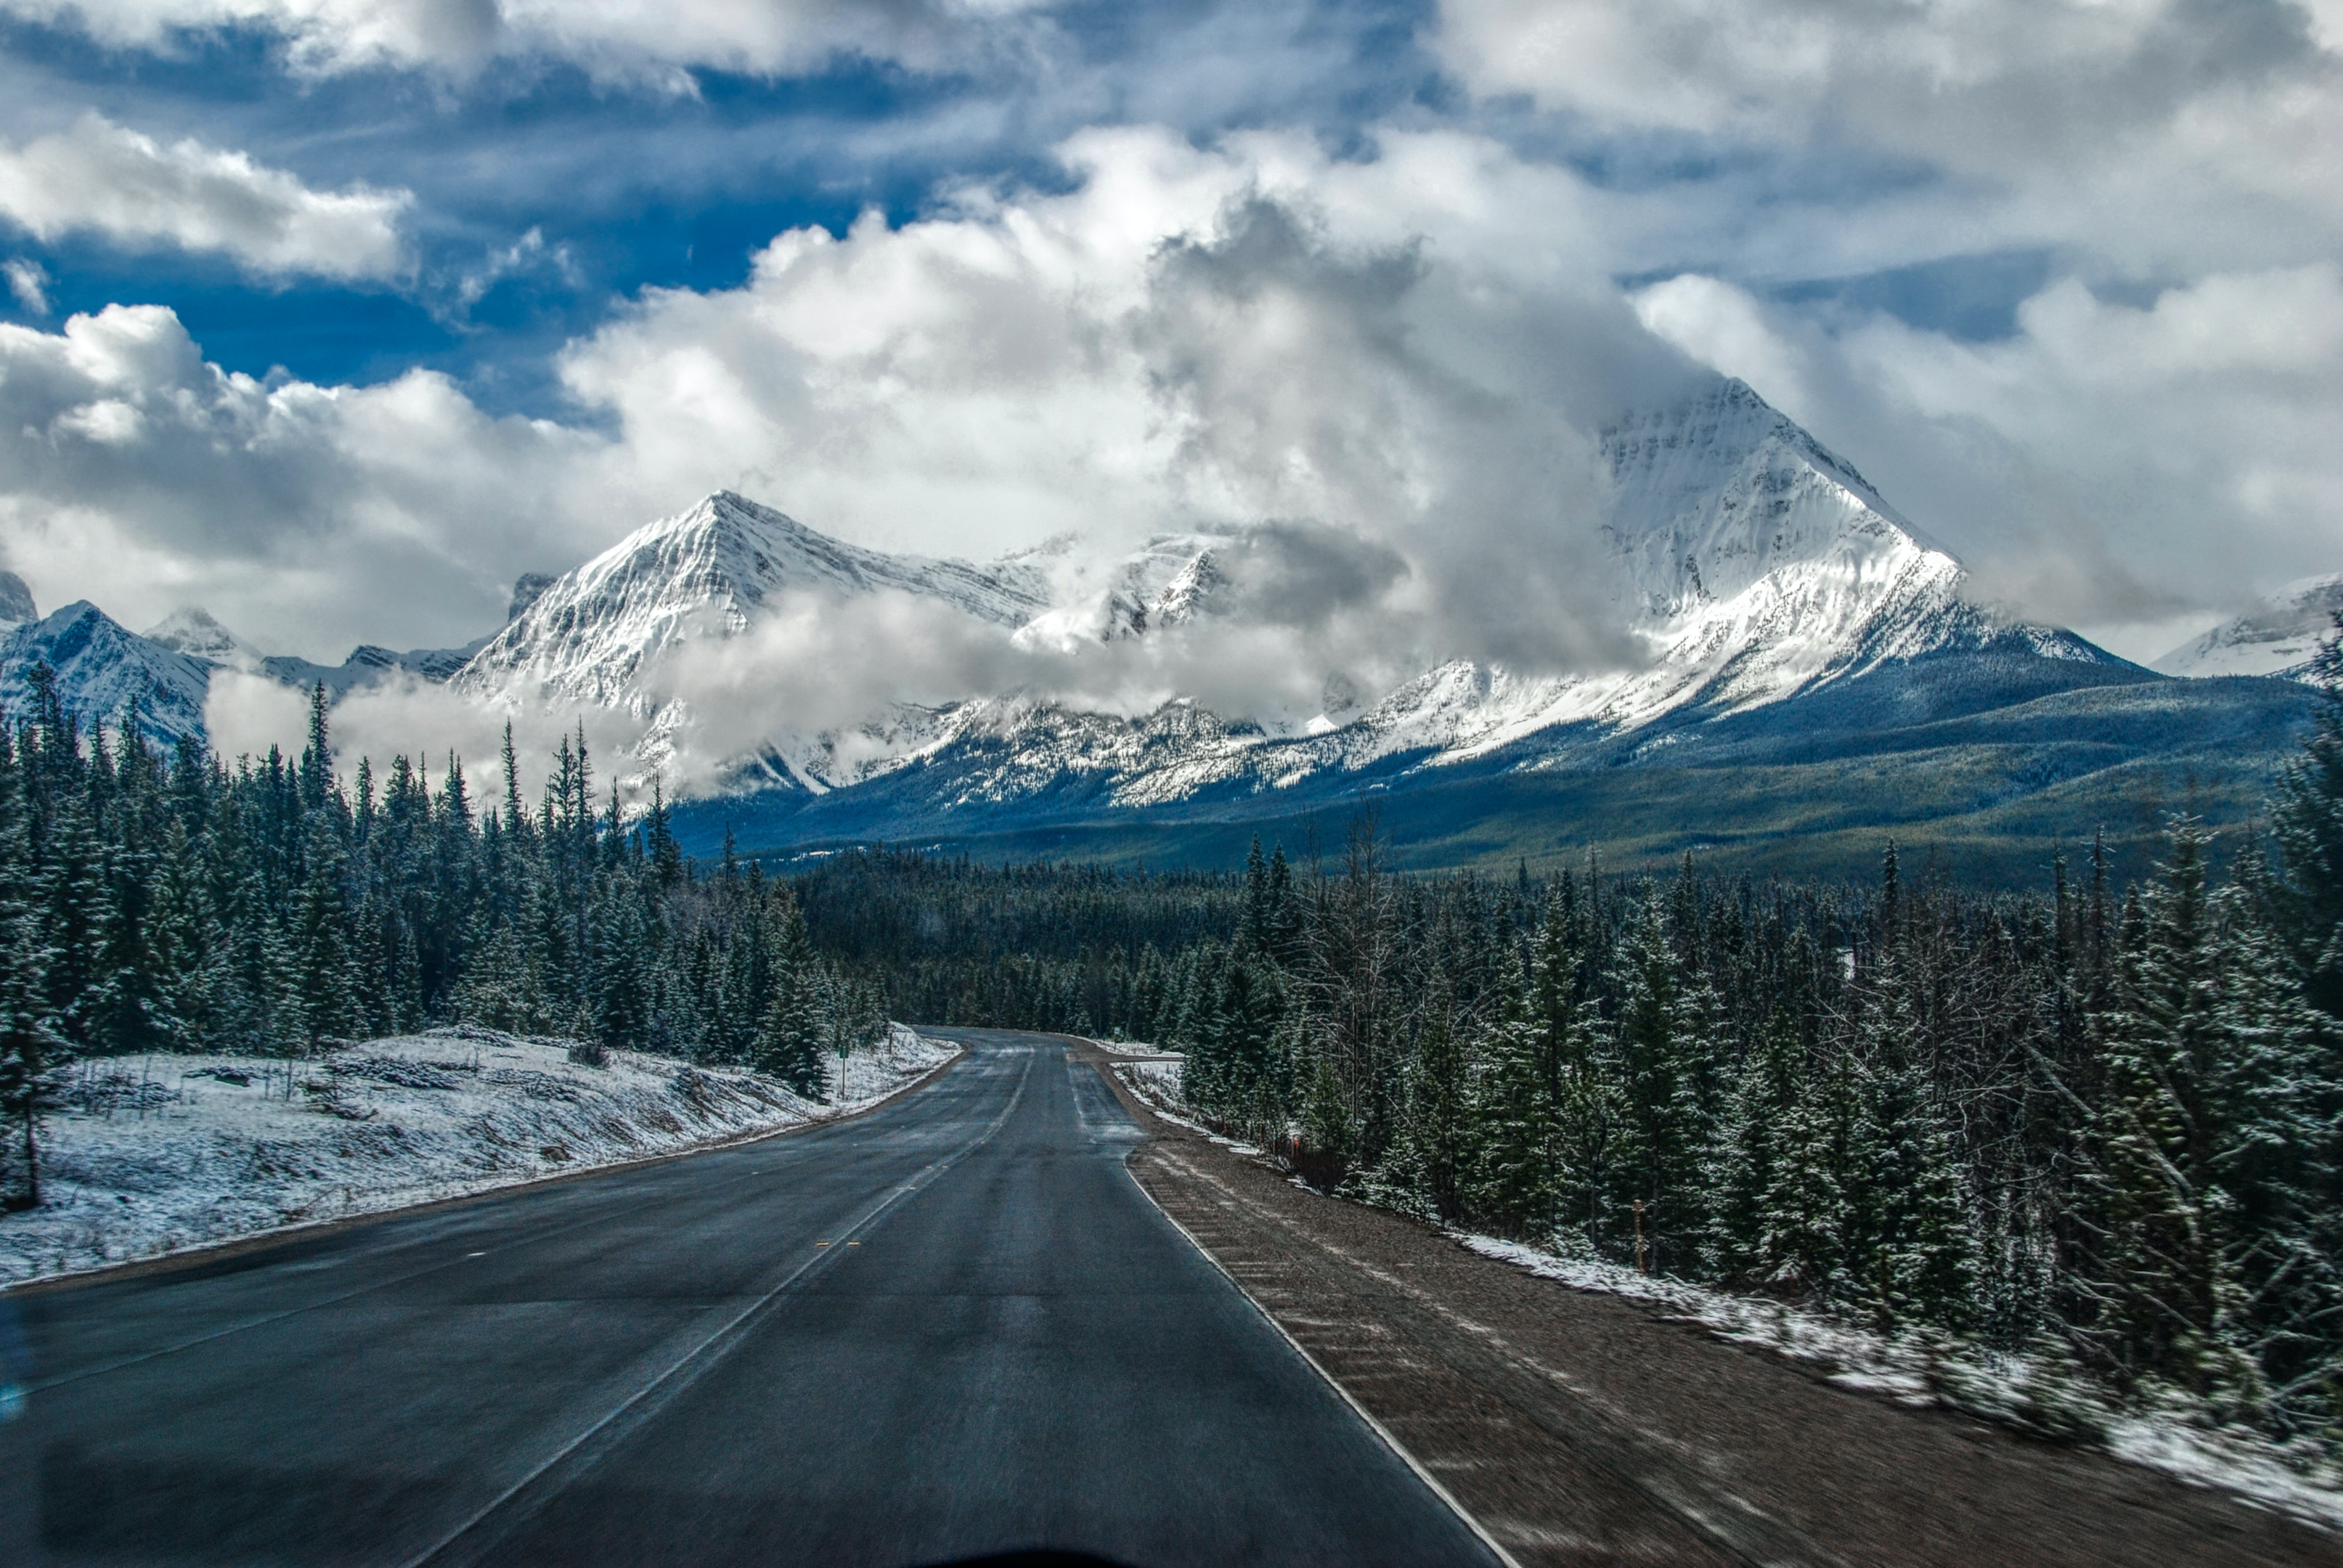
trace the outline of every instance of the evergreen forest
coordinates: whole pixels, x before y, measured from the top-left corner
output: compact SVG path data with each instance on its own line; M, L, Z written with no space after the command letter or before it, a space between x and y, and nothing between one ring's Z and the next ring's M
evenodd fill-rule
M409 758L337 769L321 691L301 756L226 760L64 711L38 669L31 709L0 729L0 1096L10 1123L5 1174L11 1203L35 1203L43 1085L72 1057L179 1050L302 1055L341 1040L455 1020L760 1069L818 1092L824 1059L904 1021L1043 1029L1184 1050L1182 1097L1194 1115L1272 1151L1312 1182L1432 1220L1835 1312L1893 1332L2052 1358L2125 1392L2184 1396L2216 1417L2333 1449L2343 1436L2343 653L2328 647L2318 721L2252 834L2224 844L2177 815L2152 876L2121 885L2097 845L2045 856L2040 886L1977 893L1885 846L1870 886L1676 874L1393 875L1372 818L1327 850L1258 846L1241 873L994 866L872 848L810 859L780 876L728 852L707 863L679 854L663 799L632 814L595 799L584 732L561 746L540 799L474 802L453 759L434 785Z
M791 890L729 855L704 868L686 862L669 830L664 801L623 822L615 797L598 810L585 736L563 742L534 807L508 781L503 800L480 808L452 757L435 791L421 769L402 755L378 779L364 759L347 789L334 767L323 689L313 694L308 743L299 757L222 761L189 739L164 756L142 739L135 711L111 729L64 709L46 668L33 669L30 711L0 729L0 1108L15 1132L0 1143L0 1190L13 1209L39 1203L38 1121L45 1093L73 1058L179 1051L301 1057L344 1041L455 1021L758 1069L813 1097L827 1087L827 1058L876 1039L887 1026L880 994L816 955ZM503 778L518 778L508 730Z

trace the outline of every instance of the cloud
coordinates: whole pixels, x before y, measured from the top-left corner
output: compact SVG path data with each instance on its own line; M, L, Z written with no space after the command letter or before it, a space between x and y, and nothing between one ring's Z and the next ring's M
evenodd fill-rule
M1348 247L1291 205L1256 196L1229 212L1217 236L1169 241L1154 261L1151 301L1137 320L1153 390L1175 414L1182 440L1174 477L1199 509L1230 518L1300 518L1354 530L1405 560L1408 591L1382 608L1382 635L1416 659L1466 656L1527 668L1586 668L1634 660L1595 559L1602 493L1595 447L1602 425L1675 377L1675 368L1614 299L1549 289L1520 294L1459 270L1426 243L1386 249Z
M1444 0L1430 38L1445 61L1481 95L1525 98L1619 160L1670 169L1654 196L1677 210L1654 226L1678 248L1674 265L1730 263L1757 276L1816 276L2020 245L2068 246L2116 274L2226 268L2331 255L2343 232L2343 196L2327 153L2343 132L2343 66L2330 23L2288 1L1932 0L1896 5L1819 5L1787 0Z
M35 316L45 316L50 308L46 290L51 280L45 268L37 263L25 258L10 258L0 270L5 273L11 293L24 309Z
M619 779L624 800L649 799L649 779L636 779L622 760L624 749L640 740L644 726L623 713L599 709L585 714L541 708L508 713L458 695L445 687L401 677L359 689L336 705L329 717L329 737L339 776L353 787L362 759L381 781L396 757L406 756L437 792L452 760L461 767L476 810L501 802L505 790L501 757L505 726L510 722L524 803L534 810L558 747L583 723L595 769L595 792L604 798L614 776ZM302 691L257 675L220 669L212 678L204 715L212 749L232 764L240 757L263 758L272 745L292 755L307 744L309 699Z
M0 0L0 9L45 25L75 25L103 45L168 48L182 35L234 26L257 29L279 38L295 69L321 75L384 65L467 74L495 55L558 58L610 77L667 76L670 85L689 89L675 73L696 67L768 75L814 66L836 55L858 55L924 68L965 68L971 52L984 48L1001 23L1031 7L1018 0Z
M970 188L929 217L894 226L869 215L840 239L818 229L791 230L760 253L743 288L709 293L660 292L563 357L563 382L581 402L608 410L636 461L780 499L794 514L865 542L982 556L1067 530L1133 545L1155 530L1236 529L1272 520L1344 530L1405 564L1382 611L1387 654L1470 654L1537 666L1625 658L1584 562L1598 503L1594 437L1623 408L1683 392L1691 367L1649 337L1590 261L1564 202L1544 221L1467 205L1421 170L1503 161L1463 138L1409 139L1385 162L1336 166L1306 140L1260 136L1206 153L1157 132L1086 133L1063 152L1080 185L1062 195Z
M421 370L368 387L327 387L280 377L263 381L209 365L174 313L158 306L117 307L71 317L55 333L0 324L0 527L21 570L52 600L87 596L129 624L144 624L186 602L203 602L262 647L338 659L356 639L410 646L461 641L496 624L508 583L519 571L574 558L574 517L628 504L592 469L598 438L544 421L485 416L447 377Z
M397 225L412 199L408 192L357 186L339 192L315 191L287 172L259 166L244 153L216 149L189 139L167 146L93 113L84 115L66 130L14 146L0 143L0 215L45 241L73 231L94 232L131 248L165 245L226 254L253 271L352 279L394 277L409 266Z
M1745 377L1869 472L1891 498L2029 610L2085 624L2167 615L2314 568L2331 538L2338 276L2331 263L2232 269L2143 295L2098 294L2063 272L2026 304L2007 341L1967 343L1877 313L1794 307L1714 273L1683 273L1624 297L1610 276L1645 208L1482 136L1398 131L1341 158L1303 136L1252 132L1204 148L1165 132L1123 129L1073 137L1049 189L1005 182L948 186L920 217L778 235L736 288L646 291L556 362L573 422L490 417L442 376L337 387L220 371L166 309L118 306L47 331L0 327L0 531L45 601L87 594L134 624L202 601L257 645L337 658L352 640L452 644L494 626L516 574L572 565L640 523L731 487L859 544L980 558L1074 531L1107 548L1172 532L1215 538L1229 598L1244 613L1118 645L1014 638L920 605L798 603L749 637L676 653L662 689L727 735L837 726L884 705L1014 689L1130 714L1186 693L1227 712L1305 718L1334 676L1371 694L1441 657L1471 656L1525 668L1586 668L1631 659L1590 554L1601 489L1595 436L1615 414L1681 397L1709 365ZM442 696L380 693L383 733L429 739Z
M575 286L582 281L568 245L548 245L540 226L532 226L511 246L491 247L478 265L458 272L443 287L446 298L438 312L446 320L459 321L503 280L513 277L549 272Z

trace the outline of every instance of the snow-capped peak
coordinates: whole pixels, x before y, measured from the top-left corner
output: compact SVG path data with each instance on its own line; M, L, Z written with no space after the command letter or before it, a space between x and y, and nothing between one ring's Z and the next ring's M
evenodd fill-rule
M1226 585L1219 557L1232 542L1229 537L1192 533L1158 535L1127 556L1104 561L1071 558L1061 564L1055 606L1032 618L1017 634L1020 644L1071 649L1083 643L1118 640L1187 621L1209 608L1213 590Z
M634 684L649 659L679 641L703 635L732 635L745 629L769 601L789 591L812 591L845 598L890 589L940 600L981 619L1013 628L1042 608L1033 572L984 568L963 561L886 554L840 542L731 491L718 491L685 511L649 524L588 562L553 581L458 674L458 689L592 702L647 713L651 699Z
M179 736L202 733L204 708L213 666L205 660L128 631L87 601L75 601L40 619L19 624L0 638L0 669L15 681L37 662L50 667L64 706L90 719L116 725L136 703L139 727L147 739L167 744Z
M2216 627L2152 661L2151 667L2166 674L2193 677L2269 675L2307 679L2320 641L2336 634L2336 616L2343 610L2343 572L2300 579L2274 593L2255 609Z
M1271 768L1281 786L1321 768L1353 769L1401 752L1434 763L1484 755L1545 731L1615 735L1678 713L1715 716L1772 703L1894 660L1968 648L2092 662L2109 657L2068 633L2018 623L1965 601L1961 565L1888 506L1861 474L1740 382L1721 379L1687 402L1623 420L1602 436L1612 480L1603 520L1623 628L1649 650L1643 668L1592 674L1522 672L1451 661L1381 695L1345 690L1306 727L1309 749L1287 756L1288 737L1181 708L1138 720L1066 710L1026 693L971 690L939 708L872 714L855 735L726 736L719 746L783 759L796 781L816 790L846 787L919 756L940 759L964 737L1019 782L969 785L974 795L1041 788L1068 769L1146 772L1116 788L1135 801L1172 796ZM483 697L616 706L650 722L640 748L647 761L672 749L689 714L668 694L645 689L651 660L679 641L745 632L784 593L810 590L847 600L886 588L938 600L1011 632L1017 644L1066 653L1201 618L1249 615L1253 558L1275 541L1246 532L1161 535L1121 556L1061 538L987 566L876 552L840 542L731 492L716 492L688 510L649 525L552 584L460 671L456 685Z
M247 645L203 608L183 607L140 634L148 640L212 665L254 674L260 671L264 656Z
M1636 613L1664 618L1735 597L1779 568L1826 563L1857 576L1895 558L1928 556L1932 571L1958 571L1958 562L1885 503L1858 472L1737 379L1726 379L1686 404L1629 417L1604 432L1602 446L1613 485L1604 528L1619 558Z

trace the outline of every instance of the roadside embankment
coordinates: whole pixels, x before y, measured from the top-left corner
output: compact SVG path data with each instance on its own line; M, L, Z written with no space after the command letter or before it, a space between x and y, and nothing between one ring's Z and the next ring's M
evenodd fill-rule
M272 1231L448 1199L502 1186L773 1133L865 1111L950 1060L958 1049L896 1025L880 1045L831 1064L831 1094L817 1102L757 1073L697 1068L671 1059L612 1050L599 1066L571 1060L568 1043L463 1027L356 1043L307 1060L180 1055L98 1060L74 1064L53 1085L54 1110L41 1122L42 1205L0 1218L0 1286L142 1260Z

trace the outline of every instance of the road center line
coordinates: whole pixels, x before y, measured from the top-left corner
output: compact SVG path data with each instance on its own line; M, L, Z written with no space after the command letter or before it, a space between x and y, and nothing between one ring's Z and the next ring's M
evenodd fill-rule
M608 1431L656 1392L662 1397L641 1412L646 1418L688 1388L744 1339L753 1319L840 1251L820 1249L740 1312L692 1347L585 1430L578 1434L420 1553L405 1561L401 1568L422 1568L441 1559L446 1553L598 1436ZM848 1229L840 1240L874 1224L909 1195L923 1189L995 1136L1021 1102L1033 1060L1030 1051L1011 1100L980 1135L932 1167L928 1180L891 1190Z

